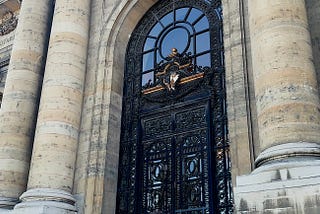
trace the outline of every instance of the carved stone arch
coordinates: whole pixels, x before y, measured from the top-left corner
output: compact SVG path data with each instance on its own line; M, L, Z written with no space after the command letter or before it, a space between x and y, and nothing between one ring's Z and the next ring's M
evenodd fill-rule
M107 57L106 55L107 68L113 74L109 73L112 80L111 89L112 93L116 93L122 97L122 90L123 72L125 69L125 56L130 36L136 26L145 13L147 12L149 8L157 2L154 1L137 1L133 3L131 2L126 5L120 14L117 18L115 24L110 32L110 34L107 45ZM224 206L230 206L230 204L226 205ZM105 199L107 197L104 195Z
M113 77L111 80L122 81L125 64L125 60L126 48L128 43L130 39L131 34L136 26L147 11L155 4L160 0L133 0L135 1L130 1L121 8L121 10L110 19L115 19L115 22L113 24L108 37L107 43L106 62L112 69L113 74L117 73L121 76Z

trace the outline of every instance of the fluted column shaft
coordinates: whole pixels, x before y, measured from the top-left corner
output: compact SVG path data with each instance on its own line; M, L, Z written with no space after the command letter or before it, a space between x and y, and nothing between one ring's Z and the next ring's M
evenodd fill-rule
M319 156L319 146L316 144L320 142L320 124L319 99L317 89L317 81L312 56L312 52L305 5L305 0L249 0L250 28L250 33L252 48L252 56L254 76L255 93L258 117L261 153L256 160L257 166L270 161L289 157L314 156Z
M46 65L37 123L27 192L22 195L21 199L25 202L37 200L61 202L73 204L70 194L72 190L79 132L86 65L90 9L90 0L56 0Z
M16 32L3 98L0 113L0 208L15 204L21 193L25 191L26 187L29 167L30 162L31 146L33 139L39 100L40 89L42 81L48 42L48 38L50 27L50 20L52 13L52 0L43 0L39 1L29 0L24 0L20 10L19 21Z

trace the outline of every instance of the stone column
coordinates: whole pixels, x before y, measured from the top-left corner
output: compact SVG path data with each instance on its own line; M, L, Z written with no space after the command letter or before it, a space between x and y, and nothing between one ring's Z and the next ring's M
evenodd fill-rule
M253 66L255 90L260 140L260 146L262 151L256 159L256 165L258 166L278 160L292 158L308 159L319 156L320 131L320 120L319 101L316 76L313 61L312 52L305 5L305 0L249 0L249 19Z
M77 148L83 96L84 80L86 68L87 48L89 32L90 0L56 0L48 52L37 123L27 191L21 197L22 203L18 204L15 208L18 212L33 213L40 213L45 210L49 213L72 213L76 210L74 205L75 201L71 194L73 185L74 173Z
M313 61L311 45L306 12L305 0L248 0L249 6L249 21L255 94L261 151L255 161L256 169L249 175L238 176L236 180L235 194L235 202L237 211L243 213L320 213L320 207L317 202L320 195L320 109L316 76Z
M49 31L51 26L50 23L52 12L52 0L43 0L39 1L29 0L24 0L20 9L19 22L16 31L12 53L0 113L0 208L10 208L17 202L20 195L26 188L30 160L31 150L31 146L33 139L39 100L40 89L42 81L48 42Z

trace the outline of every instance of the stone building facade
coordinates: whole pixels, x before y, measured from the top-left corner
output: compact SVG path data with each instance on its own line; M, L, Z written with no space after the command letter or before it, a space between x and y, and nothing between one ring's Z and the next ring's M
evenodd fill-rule
M320 0L310 0L122 0L1 0L0 8L0 213L222 213L281 213L312 214L320 213L320 107L319 103L320 59ZM188 166L189 184L194 180L201 183L200 193L196 189L186 190L184 209L179 209L178 197L168 194L170 187L175 194L185 180L180 181L177 170L167 182L168 188L159 199L147 194L146 181L156 181L152 191L156 190L169 175L160 177L162 167L142 173L149 156L139 150L140 143L146 142L144 135L124 137L128 127L143 132L148 121L168 112L174 123L168 132L176 131L176 115L183 111L194 112L193 103L206 105L207 130L206 141L211 150L201 153L206 147L201 147L197 154L202 153L200 164L189 155L190 160L185 166L175 158L171 164L179 169ZM193 21L194 25L204 17L208 18L209 28L189 36L188 40L209 32L206 40L193 40L198 47L209 47L210 64L200 64L201 53L195 53L183 64L180 60L184 55L175 51L156 66L165 66L161 72L171 72L167 79L163 78L158 86L155 79L151 85L141 86L147 71L137 77L138 83L133 82L132 87L138 89L137 96L141 97L166 92L166 97L160 96L164 104L149 104L151 113L143 113L145 102L135 105L132 97L132 106L138 108L138 123L134 112L127 118L128 99L130 60L144 61L138 48L142 37L138 32L145 22L148 30L163 19L166 14L172 13L175 21L180 8L189 8L187 14L199 11L203 14ZM222 53L217 71L223 73L219 87L223 92L220 98L210 82L211 71L215 77L215 53ZM163 43L171 34L175 45L181 45L173 32L185 32L189 28L182 25L188 21L186 14L185 20L171 26L160 39ZM124 143L131 140L138 145L129 147L130 155L141 154L142 158L124 169L127 158ZM223 138L218 137L218 114L214 106L217 102L223 106ZM180 89L197 82L208 87L196 88L183 98L178 94ZM191 75L175 80L173 70L178 62L178 73L190 67ZM190 129L181 133L177 131L170 135L170 146L178 144L178 135L189 135ZM191 123L194 130L203 129L199 119ZM223 176L217 175L221 156L223 165ZM181 151L171 149L167 154L179 157ZM208 104L201 104L199 96L207 96ZM201 182L194 175L194 170L201 171ZM129 177L128 186L123 183L125 175ZM133 71L145 68L141 68L136 63ZM160 74L152 73L154 79L159 78ZM166 132L156 139L168 137ZM223 32L217 38L213 32ZM200 210L195 203L204 204ZM124 191L128 195L121 199ZM222 44L217 50L215 44ZM206 166L206 160L212 161ZM138 172L132 176L131 171ZM221 139L223 146L218 145ZM156 100L150 103L160 103Z

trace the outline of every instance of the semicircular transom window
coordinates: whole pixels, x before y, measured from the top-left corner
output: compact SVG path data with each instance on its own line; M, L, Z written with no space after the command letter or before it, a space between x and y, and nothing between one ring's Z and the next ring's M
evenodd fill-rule
M205 14L199 9L191 7L182 7L180 8L176 8L165 15L157 22L147 34L143 48L142 59L143 57L142 72L142 81L141 85L143 86L154 82L155 78L155 69L159 63L168 59L169 56L174 48L177 50L179 54L188 54L193 60L193 65L203 67L207 66L211 67L211 53L212 48L210 45L210 28L209 21Z

